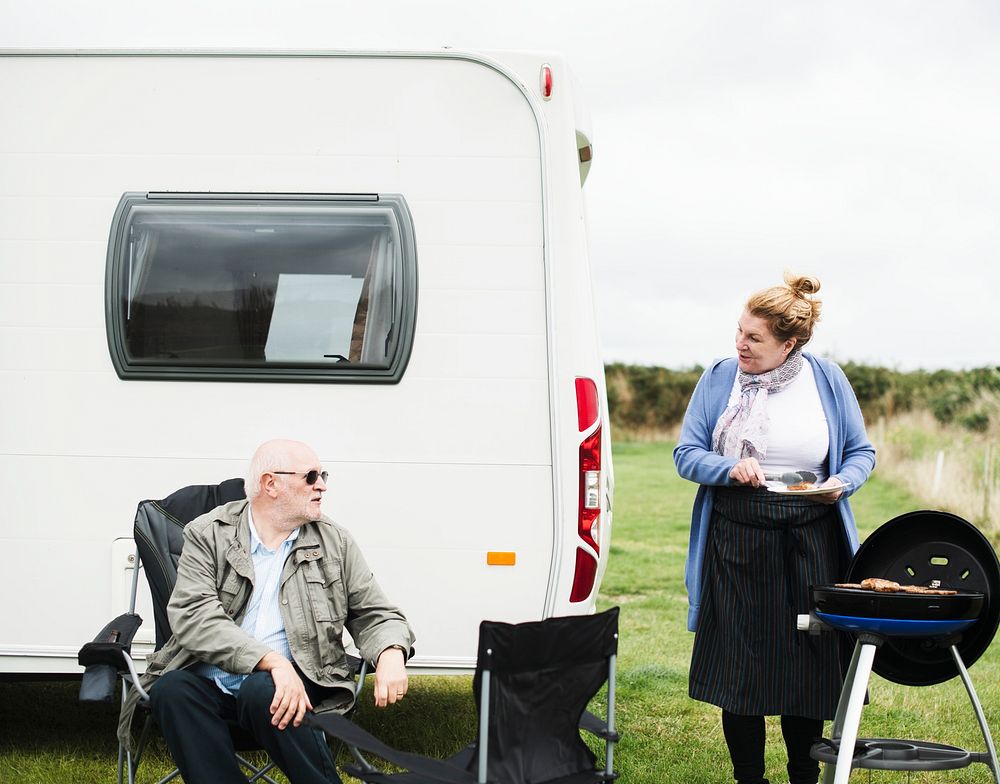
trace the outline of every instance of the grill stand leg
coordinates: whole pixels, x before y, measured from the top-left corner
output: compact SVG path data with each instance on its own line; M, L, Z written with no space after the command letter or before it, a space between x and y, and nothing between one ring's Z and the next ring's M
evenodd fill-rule
M831 729L831 739L836 740L840 738L842 734L849 700L850 689L842 688L835 717ZM853 683L857 668L861 649L860 642L855 646L850 664L845 675L845 685ZM823 784L833 784L836 765L824 764Z
M998 762L996 749L977 695L966 667L955 645L951 645L950 651L958 669L961 678L972 704L982 733L986 744L989 757L989 764L996 784L1000 784L1000 766Z
M824 775L824 784L848 784L852 767L854 753L865 695L870 677L875 653L880 641L863 634L857 641L851 663L845 680L831 734L832 739L840 742L836 765L826 765Z

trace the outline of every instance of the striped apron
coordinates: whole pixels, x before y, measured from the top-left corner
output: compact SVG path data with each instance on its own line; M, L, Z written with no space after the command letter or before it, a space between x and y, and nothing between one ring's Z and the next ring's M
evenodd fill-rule
M840 519L835 506L816 503L806 498L742 488L716 488L705 558L702 599L689 676L689 696L718 706L732 713L747 715L790 715L818 719L833 719L842 685L844 635L829 633L814 635L796 630L796 614L810 612L809 585L839 582L847 564L842 542Z

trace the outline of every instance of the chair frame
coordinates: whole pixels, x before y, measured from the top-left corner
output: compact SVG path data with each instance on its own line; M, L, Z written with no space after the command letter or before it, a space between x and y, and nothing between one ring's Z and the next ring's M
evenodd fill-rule
M605 738L605 757L604 780L610 781L617 777L613 769L614 748L618 738L615 728L615 684L617 654L610 654L608 658L608 694L605 726L606 730L597 734ZM490 669L483 669L480 692L479 733L478 756L477 766L478 774L477 784L488 784L488 752L489 718ZM487 649L487 655L492 655L492 649ZM595 732L590 727L583 728Z
M428 781L454 782L485 784L493 780L489 778L489 746L491 669L487 666L481 666L479 672L481 680L479 687L479 708L477 720L477 742L465 748L467 752L476 744L477 757L474 775L461 769L446 761L432 758L420 758L425 770L413 769L417 774L426 776ZM405 768L415 755L398 752L343 717L329 716L307 719L315 726L321 726L326 732L346 745L356 763L356 768L346 767L344 772L368 782L362 774L374 774L380 782L388 777L364 756L362 750ZM607 658L607 709L604 721L584 709L578 728L605 740L605 759L603 769L594 768L594 782L611 782L618 778L618 773L614 771L614 746L621 738L615 727L616 671L617 653L608 653ZM492 649L488 647L485 651L487 658L493 655ZM433 778L435 768L439 770L441 778ZM323 724L331 721L341 727ZM620 634L616 631L614 637L616 643ZM337 730L346 730L342 736Z
M152 715L147 715L134 753L119 742L117 773L118 784L124 784L127 775L127 784L135 784L135 776L148 740L153 721ZM140 705L149 705L149 694L142 686L133 660L129 652L123 652L123 656L128 672L122 674L121 702L123 706L130 689L135 689L141 697ZM268 774L277 766L270 758L262 767L256 766L239 753L235 753L235 757L241 766L248 770L248 783L261 781L270 784L280 784ZM130 593L129 612L134 614L138 589L138 579L141 563L140 553L137 546L134 556L134 565ZM180 771L176 768L155 783L164 784L180 776ZM358 681L363 683L363 678Z
M139 707L149 708L149 692L140 684L140 676L131 653L131 636L126 640L122 640L115 646L114 659L116 663L117 675L121 682L121 705L123 707L131 689L135 689L140 697ZM119 742L117 765L117 784L135 784L136 774L148 741L154 718L150 713L145 720L134 753ZM281 784L270 775L277 765L269 757L263 766L256 765L236 751L235 757L241 767L245 769L248 783ZM133 560L133 572L131 580L128 614L137 620L136 627L141 620L135 611L138 592L139 572L142 565L141 553L137 542ZM368 669L368 661L348 655L357 673L354 692L356 700L363 688ZM157 784L166 784L181 775L177 768L158 780ZM339 750L332 753L335 760Z

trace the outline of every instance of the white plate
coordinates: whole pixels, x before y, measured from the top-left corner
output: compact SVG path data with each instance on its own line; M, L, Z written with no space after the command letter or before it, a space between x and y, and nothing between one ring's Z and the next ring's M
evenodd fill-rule
M849 487L849 484L845 483L838 486L830 487L815 487L810 489L800 490L789 489L787 486L778 484L774 485L768 483L767 489L771 492L782 494L801 496L826 494Z

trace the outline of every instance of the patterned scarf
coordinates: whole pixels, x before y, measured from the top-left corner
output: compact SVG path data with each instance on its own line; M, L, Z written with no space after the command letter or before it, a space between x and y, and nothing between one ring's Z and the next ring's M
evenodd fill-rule
M795 350L775 369L757 375L739 372L740 395L736 403L729 405L720 417L713 432L712 449L718 454L739 459L754 457L762 461L766 455L768 433L767 400L769 393L781 391L794 381L801 370L804 361L800 350Z

